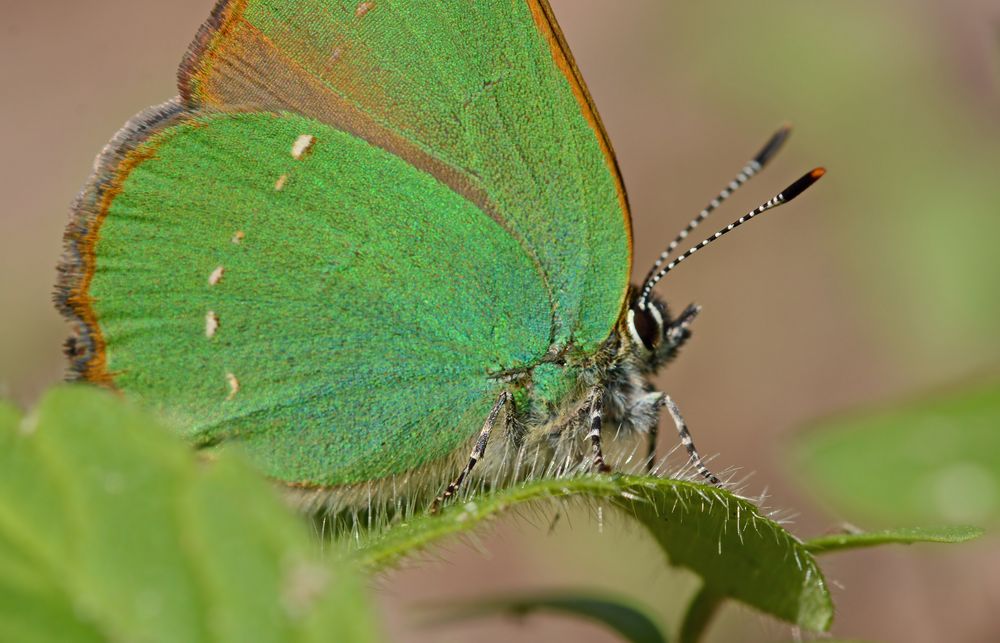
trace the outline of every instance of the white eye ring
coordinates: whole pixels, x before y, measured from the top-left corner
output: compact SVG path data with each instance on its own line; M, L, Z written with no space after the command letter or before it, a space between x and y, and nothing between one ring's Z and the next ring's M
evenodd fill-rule
M635 324L635 314L633 309L629 308L627 316L627 325L628 331L633 343L645 350L648 350L638 334Z
M639 335L635 323L635 309L629 308L627 316L628 330L630 336L634 343L647 352L651 352ZM651 316L656 323L657 331L656 341L654 343L654 350L663 332L663 321L662 316L657 306L650 304L645 309Z

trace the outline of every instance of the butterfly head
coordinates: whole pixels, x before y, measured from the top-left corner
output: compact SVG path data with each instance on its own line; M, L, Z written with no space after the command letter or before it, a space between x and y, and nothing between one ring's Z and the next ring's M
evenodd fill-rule
M643 306L638 289L632 292L628 310L622 322L621 334L627 336L633 354L649 370L655 370L672 359L680 347L690 336L690 325L699 312L701 307L691 304L676 318L672 317L666 304L656 296L650 296Z

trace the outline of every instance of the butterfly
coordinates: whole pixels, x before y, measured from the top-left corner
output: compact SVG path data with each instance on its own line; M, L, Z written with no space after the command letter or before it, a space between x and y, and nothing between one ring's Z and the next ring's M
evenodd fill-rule
M305 501L333 506L446 500L471 476L518 480L554 462L607 471L603 441L611 434L649 440L643 459L652 463L659 413L666 407L697 470L712 483L719 481L702 463L675 404L650 381L687 341L698 307L690 306L675 316L652 291L661 278L699 249L758 214L789 201L823 174L819 168L707 240L668 262L676 247L716 206L765 165L789 133L783 128L663 253L641 285L630 285L632 245L629 205L611 143L547 1L432 2L428 0L220 0L190 47L179 69L179 97L138 114L109 142L73 207L55 299L75 330L66 345L73 377L116 389L158 410L200 449L239 447L269 476L298 490Z

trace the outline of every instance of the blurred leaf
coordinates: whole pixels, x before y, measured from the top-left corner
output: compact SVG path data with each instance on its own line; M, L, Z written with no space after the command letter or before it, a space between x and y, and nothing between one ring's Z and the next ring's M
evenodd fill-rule
M680 643L695 643L701 639L723 602L724 598L715 593L703 585L692 599L685 613L680 630Z
M21 419L20 412L12 405L4 400L0 400L0 431L7 432L12 432Z
M666 639L659 627L644 610L633 605L625 599L574 592L557 593L550 592L542 594L496 597L466 602L457 606L451 605L441 608L442 614L434 618L434 622L443 623L475 619L496 615L522 616L541 611L562 613L597 622L616 632L625 640L635 643L665 643Z
M380 537L370 540L359 553L364 565L380 569L445 537L466 532L506 510L545 500L568 499L602 500L622 510L649 530L673 565L689 568L703 578L705 585L721 596L733 598L776 617L812 630L827 630L832 617L832 607L825 581L815 561L802 544L775 522L763 516L753 504L719 488L682 481L632 476L584 476L534 481L448 506L438 515L423 516L393 528Z
M866 413L827 422L801 436L795 455L797 467L822 496L830 500L837 510L879 525L891 523L963 523L981 524L1000 520L1000 380L951 394L931 397L878 412Z
M815 555L838 551L870 547L886 544L939 543L959 543L977 538L984 533L982 529L966 526L935 528L900 528L874 532L834 534L813 538L805 543L806 548Z
M0 407L0 641L191 641L233 642L375 640L370 614L358 581L347 564L321 560L303 524L282 505L271 487L235 458L223 457L212 463L198 463L189 448L155 425L150 418L108 393L83 386L58 388L47 396L34 413L20 422L8 407Z

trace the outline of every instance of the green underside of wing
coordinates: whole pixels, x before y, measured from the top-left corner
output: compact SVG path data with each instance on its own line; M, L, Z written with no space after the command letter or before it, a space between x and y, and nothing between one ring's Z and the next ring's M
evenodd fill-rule
M91 294L107 347L108 368L117 386L161 409L199 442L230 441L244 445L269 475L289 482L340 485L405 472L447 455L474 436L499 390L487 373L530 363L547 350L553 314L538 271L517 241L480 210L429 175L355 137L300 116L252 113L198 117L157 134L134 153L147 158L131 170L100 229ZM302 159L292 157L293 141L305 133L316 139ZM210 338L205 331L210 312L219 323ZM221 266L223 276L213 285L209 277Z
M617 191L612 166L563 69L554 60L551 45L537 25L526 0L478 2L441 2L437 0L380 1L360 4L355 0L230 0L236 17L212 40L195 72L194 84L204 90L200 98L216 106L249 104L294 110L337 125L352 123L367 140L403 139L444 164L486 196L489 208L530 248L542 266L555 307L554 341L590 353L610 336L621 310L630 272L629 224Z

